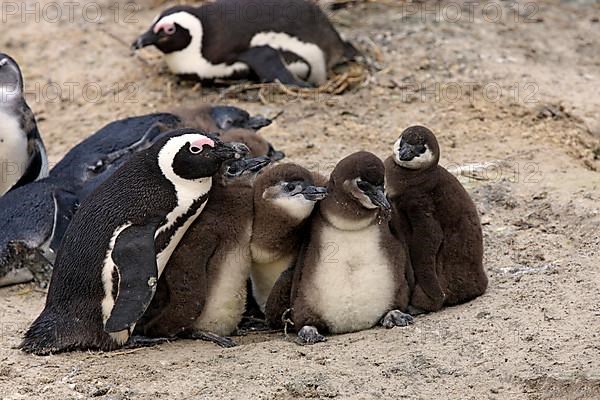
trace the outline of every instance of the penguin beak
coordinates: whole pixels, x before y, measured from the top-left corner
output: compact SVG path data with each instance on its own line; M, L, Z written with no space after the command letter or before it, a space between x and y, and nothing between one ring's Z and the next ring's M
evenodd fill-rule
M417 146L414 146L408 143L404 142L403 142L400 147L398 151L398 156L399 160L404 161L409 161L419 154L419 152L414 148Z
M256 131L259 130L264 127L269 126L272 122L272 120L267 118L260 115L256 115L249 118L245 127L249 129L252 129Z
M146 32L138 37L132 44L131 46L133 50L138 50L144 47L151 45L155 45L159 39L159 35L155 33L151 29Z
M260 171L265 167L270 164L272 160L265 156L258 156L260 157L244 158L231 162L227 167L225 174L226 177L233 178L238 177L246 173L256 174Z
M370 199L373 204L383 211L386 216L391 212L391 206L385 195L384 186L375 186L363 181L364 183L368 185L367 189L362 192Z
M233 160L238 160L247 155L250 151L246 145L241 143L233 142L228 142L230 143L223 142L214 135L209 134L208 136L215 142L215 146L211 153L217 158L222 161Z
M300 192L304 197L306 199L310 201L318 201L322 200L326 197L327 193L327 188L310 185L305 187L304 187L302 191Z
M285 153L281 151L275 150L272 144L270 142L267 155L271 160L273 162L279 161L285 158Z
M245 156L250 152L247 146L241 143L234 142L228 143L224 143L217 139L215 142L216 146L213 153L217 158L223 161L234 159L238 160Z

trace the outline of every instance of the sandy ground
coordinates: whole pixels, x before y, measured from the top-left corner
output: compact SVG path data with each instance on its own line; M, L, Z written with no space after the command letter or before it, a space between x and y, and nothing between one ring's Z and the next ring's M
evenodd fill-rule
M30 102L54 162L72 145L113 119L202 102L226 102L268 115L285 112L264 134L293 160L328 173L338 158L364 148L386 158L397 135L410 124L425 124L437 133L443 149L442 164L449 166L503 160L498 168L463 180L480 208L485 235L485 263L491 281L488 293L473 302L417 318L413 326L391 330L377 329L329 338L328 342L310 347L299 347L281 334L237 336L240 347L224 350L203 342L181 341L152 348L110 353L79 353L42 357L28 356L14 349L25 329L43 307L45 293L29 285L0 289L0 399L40 398L57 399L98 397L102 399L205 398L265 399L284 398L598 399L600 395L600 172L600 8L594 1L509 3L492 2L458 8L459 3L371 4L335 12L332 17L345 36L369 54L379 56L379 68L364 86L336 98L324 95L303 99L271 93L262 103L251 93L220 100L220 91L178 82L168 74L157 52L148 49L133 58L126 45L146 28L158 10L146 6L132 13L124 3L115 8L109 0L94 3L83 2L73 9L72 19L64 2L39 2L37 14L25 14L25 3L16 2L16 12L3 2L0 47L22 63ZM57 22L49 4L61 4L62 20ZM95 22L98 9L103 15Z

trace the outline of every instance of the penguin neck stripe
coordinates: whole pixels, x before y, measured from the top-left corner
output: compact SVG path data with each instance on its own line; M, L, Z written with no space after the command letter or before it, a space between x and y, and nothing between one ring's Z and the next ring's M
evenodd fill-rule
M212 186L212 177L208 177L192 180L188 180L181 177L176 174L173 169L173 161L175 156L185 144L210 138L197 134L186 134L169 139L160 151L158 157L158 161L159 167L164 176L173 184L177 200L177 205L166 217L165 223L157 232L157 237L160 232L168 230L171 226L175 224L179 216L183 215L192 207L196 200L208 194Z

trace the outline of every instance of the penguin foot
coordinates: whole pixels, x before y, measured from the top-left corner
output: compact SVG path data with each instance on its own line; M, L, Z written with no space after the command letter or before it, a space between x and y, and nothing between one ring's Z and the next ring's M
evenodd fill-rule
M425 314L427 313L427 311L418 307L411 305L410 304L407 308L407 311L409 315L415 316Z
M124 346L124 348L133 349L133 348L150 347L172 341L174 340L174 338L160 337L156 338L139 335L131 336Z
M212 342L223 348L229 348L237 346L237 343L231 339L226 337L220 336L210 332L204 332L198 331L200 332L191 332L188 337L191 339L207 341Z
M325 342L327 338L319 333L316 327L312 326L304 326L298 333L298 339L295 341L299 344L304 345L311 345L320 342Z
M385 315L381 321L382 326L388 329L398 326L403 327L413 324L414 320L412 316L408 314L402 312L398 310L391 310Z
M257 318L253 317L249 317L245 316L240 323L237 330L237 335L245 335L249 333L256 332L262 332L271 331L271 328L264 319Z

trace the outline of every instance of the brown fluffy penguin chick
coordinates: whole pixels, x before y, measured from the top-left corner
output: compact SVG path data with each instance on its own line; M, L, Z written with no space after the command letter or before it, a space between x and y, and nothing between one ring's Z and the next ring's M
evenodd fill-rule
M409 245L412 266L414 271L416 285L411 298L412 312L438 311L444 305L455 305L472 299L486 292L488 281L483 266L483 246L481 225L475 205L467 192L455 177L438 164L440 152L437 140L430 130L421 126L413 126L405 130L394 145L394 154L386 160L386 191L393 208L392 228L405 237Z
M275 149L272 144L264 139L259 133L249 129L237 128L233 128L220 134L220 138L225 142L234 142L243 143L249 147L252 155L257 156L261 156L265 155L270 158L273 162L281 160L285 158L285 154L281 151Z
M281 274L291 266L296 259L304 234L305 223L312 213L317 202L325 197L327 191L325 187L315 186L315 180L319 179L308 170L296 164L286 163L269 168L257 179L254 190L254 220L251 245L252 263L251 275L252 293L255 300L260 309L264 312L271 289Z
M412 322L412 317L404 312L407 308L410 292L407 276L410 270L406 245L394 238L386 221L390 208L384 193L384 167L382 161L370 152L357 152L340 161L331 174L327 198L320 202L311 220L309 242L304 245L294 269L290 301L291 316L300 341L309 344L325 340L323 333L344 333L368 329L380 322L386 327L405 326ZM277 320L279 316L271 314L272 310L281 311L285 306L273 304L273 298L269 298L267 316L269 321ZM279 293L279 285L286 285L281 278L273 290L273 297Z
M260 115L252 116L244 110L237 107L216 105L202 105L202 106L186 108L178 108L171 113L176 115L182 120L183 126L193 128L204 130L210 132L224 132L231 129L238 128L250 130L255 132L264 127L270 125L272 121Z
M236 138L245 143L254 157L249 157L229 163L214 178L213 190L201 217L188 230L173 254L158 285L158 292L138 331L146 337L174 337L179 336L212 341L224 347L235 346L234 342L222 336L230 335L236 330L246 306L247 281L250 271L250 241L253 218L253 184L256 176L271 160L265 155L269 144L253 133L242 136L223 134L222 139L226 141Z

